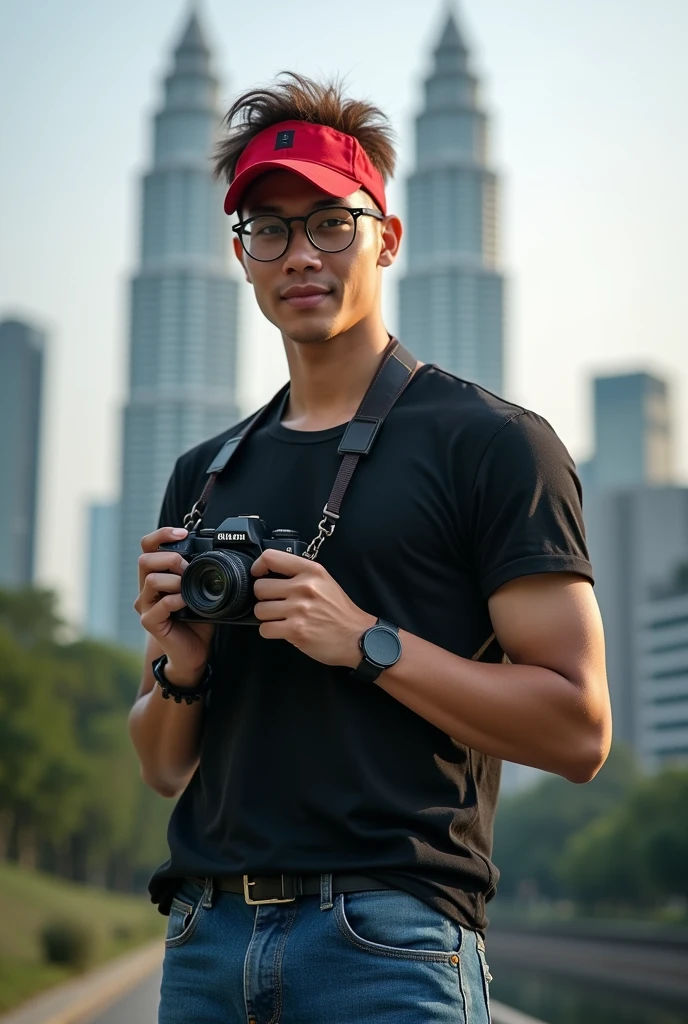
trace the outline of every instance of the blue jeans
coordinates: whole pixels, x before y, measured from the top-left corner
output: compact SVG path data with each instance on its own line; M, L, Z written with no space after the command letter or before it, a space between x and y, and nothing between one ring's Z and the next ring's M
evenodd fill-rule
M331 876L323 874L321 896L302 896L292 903L250 906L241 895L214 890L210 879L204 887L189 879L181 885L170 910L158 1024L451 1024L489 1024L488 973L481 938L414 897L396 889L331 895Z

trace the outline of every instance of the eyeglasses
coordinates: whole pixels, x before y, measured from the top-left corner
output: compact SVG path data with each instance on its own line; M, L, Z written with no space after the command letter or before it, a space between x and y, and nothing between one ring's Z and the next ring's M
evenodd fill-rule
M232 230L238 234L245 252L253 259L264 262L268 262L282 257L288 249L293 234L292 223L303 222L307 237L314 247L321 251L332 253L343 251L351 245L355 238L358 218L362 216L370 216L383 221L385 216L379 211L371 208L351 208L339 206L321 208L306 216L284 217L273 215L258 215L234 225Z

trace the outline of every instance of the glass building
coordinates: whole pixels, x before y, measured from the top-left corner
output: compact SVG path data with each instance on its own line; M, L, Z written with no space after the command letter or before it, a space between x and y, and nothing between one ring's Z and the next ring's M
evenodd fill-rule
M107 641L114 641L116 637L116 591L107 583L116 577L118 545L118 504L96 502L88 506L88 552L86 582L86 606L84 620L85 633L92 638Z
M416 119L416 165L407 185L406 240L407 270L399 285L399 337L421 361L436 363L455 374L501 394L503 386L504 280L498 268L498 185L495 173L488 166L488 120L478 101L478 80L469 68L469 54L453 14L449 15L434 55L433 69L424 84L424 107Z
M210 157L221 119L217 98L218 82L210 67L211 55L197 13L193 12L174 54L173 67L164 84L164 103L154 119L152 167L143 177L141 216L140 265L131 285L130 315L129 397L124 411L117 612L117 638L128 647L140 647L146 638L132 605L137 592L137 564L141 537L156 527L163 492L177 456L203 440L213 436L239 419L236 397L237 338L237 285L228 272L229 222L223 211L224 186L213 180Z
M655 589L639 607L636 623L638 640L639 668L638 709L638 750L643 763L650 771L675 763L688 764L688 562L675 565L673 577L665 587Z
M33 326L20 320L8 319L0 323L0 522L0 587L9 588L29 586L34 579L37 518L37 499L43 382L44 334Z
M582 467L582 476L586 489L601 491L643 485L666 484L674 479L673 442L673 426L668 385L665 380L646 372L595 377L593 382L594 396L594 439L595 449L593 458Z

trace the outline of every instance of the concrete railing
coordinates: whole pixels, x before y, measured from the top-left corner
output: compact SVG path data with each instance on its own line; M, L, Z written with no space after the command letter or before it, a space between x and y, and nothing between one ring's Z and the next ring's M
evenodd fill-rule
M495 1001L491 1001L491 1014L492 1024L545 1024L543 1022L501 1003Z

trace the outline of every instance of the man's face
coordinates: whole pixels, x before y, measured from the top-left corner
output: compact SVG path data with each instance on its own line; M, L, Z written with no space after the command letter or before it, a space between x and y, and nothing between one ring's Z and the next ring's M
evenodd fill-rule
M325 341L351 328L378 308L381 267L393 262L396 247L390 240L387 225L373 217L360 216L353 243L341 252L329 253L318 250L307 237L303 223L293 223L291 240L285 255L269 262L256 261L245 253L238 238L234 242L235 251L254 290L260 310L284 335L298 343L316 343ZM278 170L261 176L247 191L242 200L240 214L242 221L263 212L285 216L306 216L324 204L342 206L376 208L366 192L358 191L346 197L331 197L304 179L290 172ZM398 244L399 231L390 239Z

